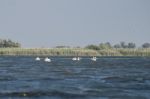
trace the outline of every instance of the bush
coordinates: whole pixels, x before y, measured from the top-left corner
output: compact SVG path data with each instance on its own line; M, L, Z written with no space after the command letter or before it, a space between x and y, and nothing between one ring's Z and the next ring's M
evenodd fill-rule
M21 47L21 44L20 43L11 41L10 39L7 40L3 39L5 40L1 39L0 40L0 48L8 48L17 47Z
M100 50L99 46L95 45L89 45L85 47L86 49L99 50Z

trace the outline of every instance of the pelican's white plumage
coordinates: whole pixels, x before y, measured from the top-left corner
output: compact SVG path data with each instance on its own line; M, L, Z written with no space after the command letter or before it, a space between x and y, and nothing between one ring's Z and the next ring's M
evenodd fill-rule
M46 62L51 62L51 58L50 60L47 56L44 60Z
M80 57L73 57L72 60L75 61L79 61L80 59Z
M80 58L80 57L78 57L77 59L79 62Z
M92 57L91 59L92 61L96 61L98 59L96 57Z
M37 56L35 60L37 61L40 61L40 58L38 57Z
M75 57L72 58L73 62L74 61L78 59Z

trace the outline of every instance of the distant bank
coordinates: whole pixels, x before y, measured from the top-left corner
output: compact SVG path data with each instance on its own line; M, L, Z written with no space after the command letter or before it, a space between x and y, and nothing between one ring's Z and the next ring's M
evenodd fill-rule
M73 48L72 48L69 46L57 46L54 48L21 48L21 44L17 42L13 41L9 39L0 39L0 55L4 55L21 56L21 55L28 56L150 56L150 43L147 42L143 44L139 47L136 47L136 44L133 42L129 42L127 43L123 41L117 44L113 45L110 43L109 42L101 43L97 45L92 44L88 45L83 48L80 47L80 46Z
M117 48L107 49L95 50L83 48L0 48L0 54L1 56L5 55L18 56L23 56L21 55L26 56L150 56L150 48L137 48L133 49L132 47L132 49L128 48Z

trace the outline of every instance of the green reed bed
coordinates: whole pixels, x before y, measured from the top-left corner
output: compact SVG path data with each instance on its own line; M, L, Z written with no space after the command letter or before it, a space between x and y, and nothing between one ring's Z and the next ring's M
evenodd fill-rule
M125 48L127 49L116 49L121 55L126 56L150 56L150 48L141 48L133 49L129 49Z
M93 55L96 56L100 54L98 52L94 50L84 49L80 48L82 49L74 48L0 48L0 55L16 55L18 56L23 55L27 56L25 55L29 56L27 55L38 56L91 56Z
M107 49L99 50L99 54L102 56L150 56L150 48L146 48L148 49L144 48L138 48L134 49L130 48L119 48L117 49L113 48L111 49Z
M110 49L94 50L82 48L0 48L0 55L7 55L22 56L20 55L28 56L32 55L33 56L150 56L150 48L145 49L143 48L134 49L124 48L126 49L122 48L115 49L115 48Z

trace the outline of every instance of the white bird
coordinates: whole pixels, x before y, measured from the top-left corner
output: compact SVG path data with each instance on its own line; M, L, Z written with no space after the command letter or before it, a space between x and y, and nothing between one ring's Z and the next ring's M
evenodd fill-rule
M98 59L96 57L92 57L91 59L92 61L96 61Z
M51 62L51 58L50 60L47 56L44 60L46 62Z
M79 62L80 58L80 57L78 57L77 59Z
M35 60L37 61L40 61L40 58L38 57L37 56Z
M71 59L74 61L79 61L80 59L80 57L75 57Z
M74 61L78 59L75 57L72 58L73 62Z

